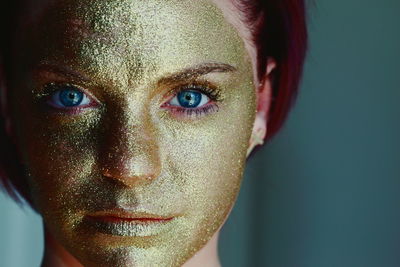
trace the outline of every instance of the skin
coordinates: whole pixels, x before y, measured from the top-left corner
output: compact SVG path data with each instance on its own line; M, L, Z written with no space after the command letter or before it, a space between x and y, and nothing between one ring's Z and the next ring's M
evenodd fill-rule
M43 266L180 266L186 262L186 266L219 266L217 251L218 233L233 206L239 191L247 154L254 146L255 140L264 138L267 112L270 98L270 84L267 78L259 93L255 90L252 58L236 29L225 19L224 14L212 1L206 0L74 1L47 1L36 14L28 17L29 27L24 27L16 41L16 50L9 99L13 132L27 176L27 185L34 201L33 206L43 216L46 233L46 250ZM107 209L135 210L173 218L168 227L144 233L134 231L109 233L86 222L87 217ZM208 112L197 115L166 105L176 94L178 90L187 90L188 85L209 87L218 97L210 102ZM93 101L93 105L75 110L50 108L48 100L58 87L53 85L71 84L86 93ZM272 61L269 65L268 74L275 65Z

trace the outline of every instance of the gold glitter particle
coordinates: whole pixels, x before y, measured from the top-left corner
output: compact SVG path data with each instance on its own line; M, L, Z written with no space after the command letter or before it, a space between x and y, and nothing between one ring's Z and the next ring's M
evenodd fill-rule
M29 175L28 180L36 207L43 216L47 228L62 245L85 266L180 266L200 250L219 228L233 205L239 190L245 162L246 152L255 116L256 103L252 67L242 40L232 25L226 21L221 11L209 0L141 0L87 1L69 0L65 1L51 1L35 24L21 34L14 73L17 80L10 96L18 140ZM221 96L208 113L192 114L179 112L161 106L170 98L172 89L205 84ZM95 98L98 105L73 113L48 108L44 99L46 84L72 84ZM95 226L85 223L87 216L96 212L114 209L145 212L175 218L167 228L131 224L102 224ZM187 74L198 71L198 66L209 66L208 72L196 77ZM233 67L229 70L210 67L222 64ZM176 75L186 70L192 70L184 75Z

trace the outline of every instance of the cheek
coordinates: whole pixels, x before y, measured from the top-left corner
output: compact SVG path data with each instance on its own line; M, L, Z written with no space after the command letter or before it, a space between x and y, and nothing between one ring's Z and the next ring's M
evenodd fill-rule
M22 160L27 170L27 177L29 186L32 192L32 196L38 209L43 210L49 205L57 205L57 202L62 202L61 196L65 197L67 192L77 191L82 184L87 183L95 163L96 131L96 116L92 113L75 122L68 118L61 119L39 113L35 107L31 106L28 104L23 108L16 112L17 118L17 129L18 143L20 148ZM47 201L52 198L51 202Z
M174 134L162 140L168 140L163 143L164 151L168 152L169 161L173 162L176 175L172 175L183 191L188 211L192 216L193 221L198 220L194 230L198 231L198 225L212 226L216 228L222 222L232 206L239 190L245 164L248 141L251 134L255 106L253 101L243 102L243 99L252 99L251 95L244 95L232 98L227 106L221 106L219 112L192 124L184 124L173 122L168 123L173 130Z

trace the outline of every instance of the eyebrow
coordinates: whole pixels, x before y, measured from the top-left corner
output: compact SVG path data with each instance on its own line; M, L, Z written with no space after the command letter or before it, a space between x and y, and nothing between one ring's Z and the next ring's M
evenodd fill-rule
M237 71L237 68L231 65L224 63L202 63L202 64L192 67L183 70L161 78L158 82L160 84L167 84L179 82L179 81L192 80L210 73L221 73L232 72Z
M41 72L41 71L45 72L49 72L58 75L77 80L88 82L92 79L70 68L61 66L56 64L49 64L45 63L47 64L39 64L34 70L34 72Z
M176 83L181 81L192 80L210 73L220 73L233 72L237 71L237 68L229 64L223 63L211 62L207 62L183 70L160 78L157 83L160 84L167 84ZM45 71L50 72L54 74L63 76L69 78L86 82L90 82L92 80L85 75L68 67L64 67L59 65L53 64L40 64L35 70L35 72Z

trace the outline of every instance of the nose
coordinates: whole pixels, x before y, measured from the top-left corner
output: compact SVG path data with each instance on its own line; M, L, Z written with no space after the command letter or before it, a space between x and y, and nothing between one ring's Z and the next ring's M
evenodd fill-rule
M109 124L105 129L100 151L100 157L101 169L103 176L107 177L121 183L125 186L130 187L150 183L160 175L161 165L159 154L159 146L153 125L149 117L142 114L141 119L133 119L126 115L121 116L122 112L119 116L110 120Z

